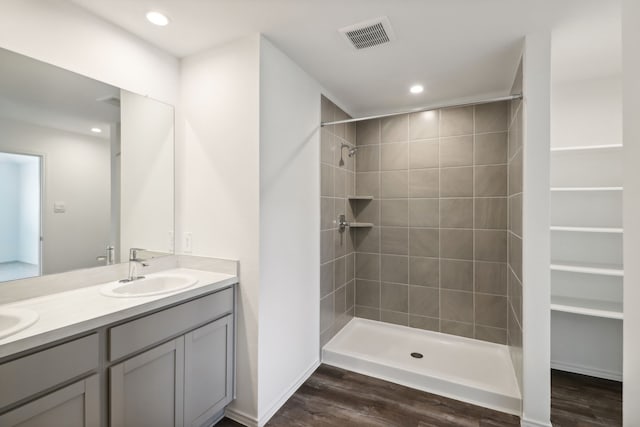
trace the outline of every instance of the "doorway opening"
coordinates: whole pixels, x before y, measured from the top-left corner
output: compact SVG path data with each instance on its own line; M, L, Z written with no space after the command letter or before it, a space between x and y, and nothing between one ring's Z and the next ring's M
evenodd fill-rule
M42 257L41 252L41 209L42 157L34 155L0 152L0 282L38 276L41 274Z

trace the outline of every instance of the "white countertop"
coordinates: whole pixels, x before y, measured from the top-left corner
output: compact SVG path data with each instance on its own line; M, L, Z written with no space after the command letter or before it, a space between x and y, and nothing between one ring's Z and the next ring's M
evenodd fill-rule
M25 300L0 306L0 308L21 308L36 311L40 319L29 327L15 334L0 339L0 358L4 357L71 336L96 329L128 318L222 289L238 282L238 278L234 275L182 268L177 268L147 275L150 277L162 274L176 274L192 276L198 280L196 284L188 288L165 294L142 297L116 298L102 295L99 289L106 284L101 284Z

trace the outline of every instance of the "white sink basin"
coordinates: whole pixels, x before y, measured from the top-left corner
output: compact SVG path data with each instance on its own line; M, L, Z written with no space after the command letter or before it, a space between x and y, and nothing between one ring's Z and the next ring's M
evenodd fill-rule
M100 293L106 296L120 298L143 297L169 293L188 288L194 285L198 282L195 278L184 275L155 275L129 282L122 283L120 282L112 282L100 288Z
M26 309L10 308L0 308L0 339L14 334L32 325L39 319L38 313L34 311Z

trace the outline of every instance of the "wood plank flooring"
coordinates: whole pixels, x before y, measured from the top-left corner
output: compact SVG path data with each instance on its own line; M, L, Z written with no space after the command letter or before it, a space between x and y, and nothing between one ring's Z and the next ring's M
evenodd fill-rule
M551 419L554 427L611 427L622 426L622 383L559 371L552 370L552 388Z
M322 364L314 373L273 417L267 427L366 427L515 427L520 425L520 418L376 379ZM554 427L612 427L621 426L621 387L620 383L552 370L552 420ZM242 425L225 418L216 426L221 427L238 427Z

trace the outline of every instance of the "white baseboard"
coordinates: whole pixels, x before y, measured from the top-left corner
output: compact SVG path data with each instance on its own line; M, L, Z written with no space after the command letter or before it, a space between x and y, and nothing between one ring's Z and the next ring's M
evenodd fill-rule
M315 360L311 365L281 396L259 419L258 423L258 427L263 427L298 389L315 371L320 366L320 360Z
M521 418L521 427L552 427L552 425L550 421L545 423L540 422L531 420L527 420L523 418L522 420Z
M235 410L228 407L225 410L225 416L245 426L250 427L258 427L258 421L256 418L252 417L241 411Z
M622 381L623 377L622 372L616 372L587 366L556 361L551 361L551 368L554 369L600 378L618 381Z

